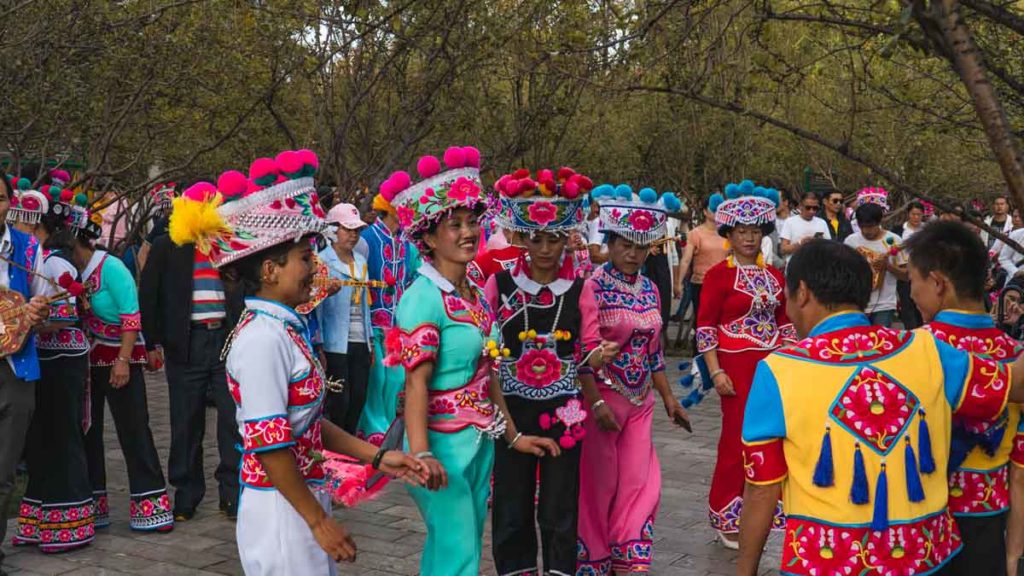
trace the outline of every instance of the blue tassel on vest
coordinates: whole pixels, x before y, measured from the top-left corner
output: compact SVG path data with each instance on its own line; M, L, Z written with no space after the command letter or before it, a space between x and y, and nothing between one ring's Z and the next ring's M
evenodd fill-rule
M815 467L813 478L814 485L821 487L830 487L834 485L834 470L831 441L830 436L830 427L826 426L825 433L822 442L819 458Z
M929 429L925 417L925 410L919 410L918 453L921 473L930 474L936 470L936 466L933 455Z
M15 374L18 378L28 381L35 381L40 379L40 369L35 342L36 338L30 334L21 350L10 356ZM39 248L36 238L8 226L12 248L11 260L22 266L33 269ZM31 283L28 273L24 270L14 266L8 265L8 275L9 279L8 288L21 294L25 297L26 301L31 298L30 287Z
M853 503L859 505L863 505L869 503L869 488L864 459L859 442L855 445L854 466L854 476L850 494L850 498Z
M925 497L921 480L918 472L917 463L917 459L914 453L909 436L905 436L905 469L908 497L911 502L919 502L923 501Z
M883 461L879 474L876 488L874 512L871 527L873 531L886 531L889 527L888 504L888 487L887 478L886 465Z
M947 473L950 477L958 470L969 454L977 444L977 439L968 432L962 423L954 421L951 436L950 456L947 469ZM925 468L922 462L922 470Z
M979 444L989 457L993 457L998 449L1005 435L1007 424L1007 414L1006 409L994 425L982 434L979 440Z

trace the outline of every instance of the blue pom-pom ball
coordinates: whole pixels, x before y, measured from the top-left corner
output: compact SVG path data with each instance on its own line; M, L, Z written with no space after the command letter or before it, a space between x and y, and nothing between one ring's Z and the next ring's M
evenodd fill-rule
M681 210L682 206L681 201L677 198L675 194L671 192L667 192L662 196L662 200L666 208L670 212L677 212Z
M609 197L614 195L614 187L609 184L603 184L591 189L590 196L594 198Z
M752 195L754 192L755 185L752 180L747 179L742 181L739 186L742 195Z
M725 186L724 193L725 198L733 199L740 196L740 192L739 185L735 183L730 183Z
M720 193L715 193L710 197L709 201L708 208L711 212L715 212L720 205L726 200Z
M656 191L651 188L647 187L640 190L638 195L641 201L645 203L653 203L658 200L658 196Z
M624 184L619 184L615 189L615 196L623 200L632 200L633 196L633 192L632 188L628 185Z
M774 205L778 206L780 203L780 193L775 189L767 189L765 197L771 201Z

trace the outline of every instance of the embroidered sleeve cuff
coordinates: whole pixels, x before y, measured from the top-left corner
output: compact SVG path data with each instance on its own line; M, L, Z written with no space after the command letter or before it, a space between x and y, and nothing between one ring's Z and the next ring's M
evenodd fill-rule
M648 356L648 365L651 373L664 372L665 368L664 356L662 352L657 352Z
M125 314L120 316L121 328L124 331L141 331L141 314L137 312L132 314Z
M774 484L782 481L788 474L788 468L785 460L782 439L775 439L764 442L748 443L744 442L742 452L745 477L748 483L760 485Z
M781 337L784 342L794 342L798 341L798 336L794 326L791 322L780 326L780 333Z
M716 327L699 327L696 331L696 339L697 349L699 353L703 353L707 351L712 350L718 347L718 332Z
M1011 462L1016 466L1024 468L1024 434L1020 433L1017 433L1014 438L1011 454Z
M385 338L385 364L389 366L401 365L407 370L411 370L425 362L437 362L437 349L440 343L440 335L438 327L432 324L422 324L409 333L397 327L389 330Z
M1010 382L1010 367L995 361L971 355L967 378L964 384L960 399L954 412L961 417L983 420L993 420L1001 414L1007 404Z
M78 320L77 310L74 303L65 302L61 302L51 306L49 320L51 322L77 322Z
M295 444L291 427L286 415L281 414L252 420L245 421L243 435L244 453L255 453L278 449Z

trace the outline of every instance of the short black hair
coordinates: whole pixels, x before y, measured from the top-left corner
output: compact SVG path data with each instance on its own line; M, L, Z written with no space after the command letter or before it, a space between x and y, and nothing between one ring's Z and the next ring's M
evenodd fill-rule
M775 222L771 222L763 223L758 226L762 232L763 236L769 236L775 231L776 227ZM724 238L728 238L728 236L735 227L726 225L718 228L717 233Z
M819 196L816 192L812 191L806 191L799 197L799 202L802 202L808 198L812 198L816 200L821 201Z
M908 251L910 265L923 274L938 272L949 278L956 290L959 297L975 300L984 300L988 261L987 248L978 235L961 222L951 221L939 221L928 224L908 239L903 248Z
M1010 201L1009 196L1004 193L1000 193L995 195L993 199L993 203L997 200L1001 199L1007 202L1008 204Z
M874 226L880 224L884 216L884 209L879 205L872 203L865 203L857 208L855 212L857 222L859 226Z
M869 302L872 290L872 271L866 259L852 247L831 240L815 239L801 246L793 255L786 270L786 283L789 293L794 294L802 281L818 301L827 308L834 308L843 305L854 305L860 310L864 310Z
M295 244L291 242L283 242L226 265L222 270L224 282L233 289L240 289L243 295L247 297L255 295L262 288L262 266L264 261L270 260L279 266L283 266L287 263L288 255Z
M921 202L917 201L911 201L907 207L907 211L916 209L920 210L924 213L924 206Z

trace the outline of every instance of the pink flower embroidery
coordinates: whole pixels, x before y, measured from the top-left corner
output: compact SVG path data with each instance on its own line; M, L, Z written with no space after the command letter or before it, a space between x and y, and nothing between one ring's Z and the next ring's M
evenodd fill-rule
M454 403L451 399L445 398L438 398L431 402L428 407L428 414L435 415L456 414L456 408Z
M463 202L470 198L477 198L480 191L478 185L470 179L463 177L459 177L452 185L448 192L448 198L457 202Z
M541 226L545 226L555 220L557 216L557 208L553 203L545 201L531 203L528 207L528 214L530 219L537 224Z
M654 225L654 217L649 211L643 210L635 210L628 217L629 224L636 230L641 232L650 230Z
M400 226L404 227L408 227L412 222L415 215L415 212L411 209L405 206L399 206L396 210L397 217L399 221Z
M147 499L140 503L139 508L140 513L144 517L148 517L152 516L155 510L155 507L152 501Z
M561 365L557 357L548 350L533 350L526 351L516 363L516 374L520 381L529 386L537 388L542 388L549 385L559 377Z

